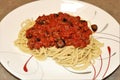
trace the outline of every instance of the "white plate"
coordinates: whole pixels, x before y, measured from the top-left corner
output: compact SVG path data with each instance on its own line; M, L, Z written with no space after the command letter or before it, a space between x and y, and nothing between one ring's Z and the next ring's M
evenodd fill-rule
M27 66L28 70L28 72L26 72L23 70L23 66L27 60L31 55L26 54L21 51L16 47L14 45L14 40L16 40L18 33L21 28L20 23L21 25L21 22L27 19L31 19L31 18L35 20L39 15L61 12L67 12L74 15L78 15L82 17L84 19L94 24L94 23L98 25L98 28L97 33L94 34L94 38L95 37L100 41L104 43L104 47L102 49L103 65L99 75L98 74L97 79L102 79L103 76L107 68L109 57L108 59L109 53L107 49L108 45L111 49L111 54L110 65L106 74L104 77L104 78L112 73L119 65L119 57L120 53L119 49L120 39L119 30L120 32L120 27L116 20L107 13L101 9L90 4L83 2L79 1L65 0L39 0L41 1L37 1L30 3L26 4L16 9L11 12L1 21L0 26L0 61L5 68L10 72L17 77L21 79L28 80L28 79L35 80L78 80L89 79L89 80L93 79L94 73L94 68L91 66L87 69L83 71L77 71L75 72L65 68L55 63L53 60L49 59L48 59L44 61L39 61L33 58L30 61ZM95 65L94 64L96 71L96 76L99 71L100 67L100 61L101 60L97 59ZM81 74L81 72L89 72L90 70L90 73Z

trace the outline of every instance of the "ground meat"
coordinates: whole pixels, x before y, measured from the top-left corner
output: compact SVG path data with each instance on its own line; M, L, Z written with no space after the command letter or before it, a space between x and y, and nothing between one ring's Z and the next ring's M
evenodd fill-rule
M42 47L51 47L56 46L57 48L61 48L65 46L71 46L83 48L87 46L88 45L90 41L89 42L89 37L92 33L92 31L88 28L87 21L83 20L81 20L79 16L72 16L66 13L59 12L59 13L55 14L57 13L53 14L40 16L36 19L34 26L27 30L26 33L26 38L28 39L28 43L27 44L30 49L38 49Z

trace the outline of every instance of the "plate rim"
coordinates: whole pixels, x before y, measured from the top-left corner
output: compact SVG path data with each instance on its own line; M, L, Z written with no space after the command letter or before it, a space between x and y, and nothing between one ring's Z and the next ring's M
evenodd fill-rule
M115 20L115 22L120 26L120 24L118 22L112 15L107 12L108 12L102 9L103 9L95 5L91 4L92 3L84 2L84 1L77 1L77 0L76 1L71 0L72 2L80 2L80 3L83 3L97 8L103 11L103 12L105 12L106 14L109 15L113 20ZM34 1L26 3L20 6L17 7L8 13L7 15L6 15L1 19L0 24L2 23L2 21L4 21L4 20L9 14L12 14L12 12L14 12L17 9L21 8L22 6L30 5L30 4L33 4L37 2L41 2L41 0ZM115 72L114 71L116 71L120 67L120 63L118 66L114 71L112 71L113 72L106 76L104 79L105 79ZM11 74L15 77L19 79L18 77L16 77L16 75L13 74L10 72L5 68L5 66L2 64L2 62L0 61L0 64L4 67L4 69L6 69L8 73L8 72ZM61 0L60 1L61 1ZM63 0L62 0L63 1Z

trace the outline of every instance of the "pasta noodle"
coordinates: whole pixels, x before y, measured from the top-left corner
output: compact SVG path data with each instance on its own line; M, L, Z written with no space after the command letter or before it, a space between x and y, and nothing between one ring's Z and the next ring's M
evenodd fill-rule
M91 36L90 37L90 44L87 45L87 47L80 49L82 48L76 48L73 46L66 46L62 48L51 47L47 48L42 47L38 50L39 49L33 49L31 50L27 45L27 41L28 41L25 35L27 29L28 29L34 25L36 23L32 20L29 19L25 21L21 24L22 28L19 33L18 38L15 42L15 44L18 48L26 53L28 53L32 55L38 59L40 60L44 60L48 57L50 57L54 60L59 64L65 67L70 67L76 70L83 70L87 68L90 64L91 61L95 62L94 59L95 59L101 55L101 53L102 53L100 48L104 45Z

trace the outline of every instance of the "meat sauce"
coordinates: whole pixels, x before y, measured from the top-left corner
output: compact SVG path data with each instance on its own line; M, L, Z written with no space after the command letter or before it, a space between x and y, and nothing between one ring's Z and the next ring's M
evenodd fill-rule
M90 42L89 37L92 33L92 31L88 28L87 21L83 20L78 16L72 16L66 13L59 12L58 14L54 13L52 14L39 16L36 20L34 26L30 28L26 31L26 38L28 39L28 43L27 44L30 49L38 49L42 47L46 47L45 48L56 46L57 48L61 48L65 46L71 46L83 48L87 46L89 43Z

